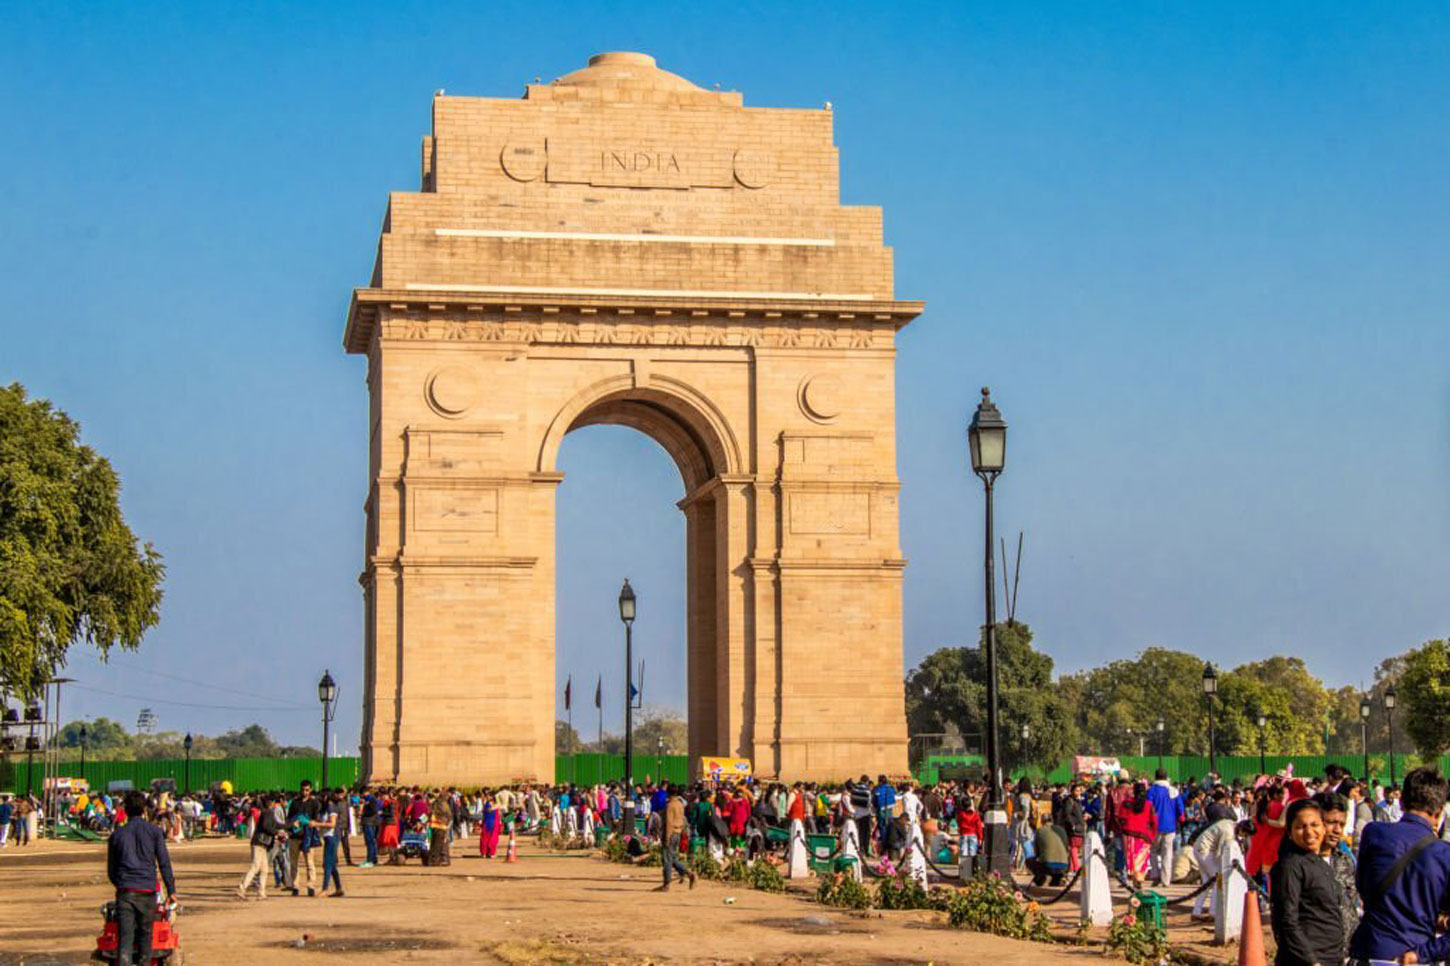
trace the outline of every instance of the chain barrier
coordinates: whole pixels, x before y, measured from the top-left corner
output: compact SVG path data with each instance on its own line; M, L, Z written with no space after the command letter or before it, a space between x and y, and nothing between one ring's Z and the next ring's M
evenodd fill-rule
M1074 872L1071 878L1056 896L1050 899L1042 900L1038 900L1038 906L1045 906L1052 905L1063 900L1078 881L1086 867L1080 866L1078 870Z
M1269 894L1260 884L1247 873L1245 869L1239 861L1235 859L1231 870L1239 873L1244 879L1248 887L1266 900L1269 900Z

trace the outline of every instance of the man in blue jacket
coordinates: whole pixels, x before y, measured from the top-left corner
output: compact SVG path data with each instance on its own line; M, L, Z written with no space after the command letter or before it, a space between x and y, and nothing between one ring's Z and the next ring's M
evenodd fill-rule
M883 844L882 854L885 854L884 843L887 823L891 821L894 814L897 796L894 788L884 774L879 776L877 785L872 791L872 801L877 823L877 837Z
M1447 782L1435 768L1416 768L1406 775L1402 787L1403 818L1394 823L1374 822L1365 828L1360 846L1356 882L1365 910L1349 946L1351 960L1400 962L1406 964L1442 962L1450 958L1450 935L1436 937L1436 922L1450 900L1450 843L1439 840L1434 831L1447 797Z
M1155 781L1148 791L1147 797L1157 815L1157 833L1153 845L1153 855L1158 865L1158 880L1161 888L1172 884L1175 845L1179 827L1185 815L1185 809L1181 795L1177 794L1168 782L1166 770L1161 768L1156 771Z
M111 833L108 842L108 878L116 890L115 910L118 929L117 966L150 966L152 950L152 927L157 901L157 870L172 901L176 898L175 884L164 835L160 829L146 819L146 795L138 790L132 790L124 797L126 823Z

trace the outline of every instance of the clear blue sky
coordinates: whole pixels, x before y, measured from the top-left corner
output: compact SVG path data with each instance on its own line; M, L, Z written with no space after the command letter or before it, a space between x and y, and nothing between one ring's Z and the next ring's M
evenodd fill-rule
M1442 4L770 4L429 4L6 4L0 42L0 279L6 298L0 373L70 412L121 473L130 523L164 552L169 568L164 619L138 655L72 665L82 683L129 697L69 690L65 710L127 721L149 703L165 728L218 731L260 719L287 741L317 740L314 683L325 665L342 681L341 747L356 743L361 657L360 569L367 440L364 363L339 345L349 290L367 281L387 190L413 188L433 90L504 97L579 67L599 49L641 49L695 82L740 89L753 106L834 106L846 202L884 206L900 297L925 299L929 310L900 337L899 410L908 665L938 646L972 640L980 619L980 490L966 466L963 432L978 386L989 382L1012 428L999 512L1004 531L1027 530L1020 610L1061 670L1077 669L1159 644L1196 650L1229 665L1273 652L1300 654L1331 685L1363 681L1381 658L1450 631L1450 178L1450 9ZM640 646L650 664L648 700L684 704L682 484L663 452L633 431L596 427L567 440L560 503L560 685L570 670L587 707L596 673L621 678L614 596L625 573L641 590ZM233 689L200 689L155 671ZM592 735L592 706L575 721Z

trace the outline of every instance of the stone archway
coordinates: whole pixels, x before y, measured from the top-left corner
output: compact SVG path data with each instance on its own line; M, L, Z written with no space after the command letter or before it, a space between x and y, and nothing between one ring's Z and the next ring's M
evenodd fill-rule
M922 311L920 303L895 301L879 209L839 206L830 112L745 108L739 93L703 91L638 54L607 54L549 85L530 85L522 100L436 96L419 192L392 194L371 285L354 292L344 344L368 358L371 446L365 570L366 644L363 751L367 775L430 784L553 778L556 451L567 431L597 422L631 426L658 440L679 466L686 490L690 754L749 755L760 773L822 778L905 769L894 398L894 333Z

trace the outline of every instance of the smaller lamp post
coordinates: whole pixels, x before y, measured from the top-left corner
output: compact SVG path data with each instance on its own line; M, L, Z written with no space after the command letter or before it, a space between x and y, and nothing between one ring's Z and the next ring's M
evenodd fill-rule
M1396 782L1395 748L1393 718L1393 712L1397 703L1397 695L1395 686L1391 685L1385 690L1384 701L1387 717L1389 745L1390 777L1390 785L1394 786Z
M185 736L183 742L185 757L184 792L189 794L191 790L190 771L190 762L194 741L192 734L189 731Z
M321 789L329 789L329 751L330 723L334 716L338 687L327 669L318 684L318 697L322 706L323 728L323 737L321 779Z
M632 715L633 705L632 664L632 625L636 617L637 596L626 577L618 598L619 616L626 629L625 746L624 762L625 780L625 800L623 804L623 823L627 834L635 834L634 817L635 813L633 773Z
M1164 765L1164 761L1166 734L1166 723L1164 719L1160 717L1156 722L1155 726L1158 739L1158 767L1161 769Z
M1362 734L1362 746L1364 761L1364 769L1363 780L1367 788L1370 781L1370 761L1367 734L1367 725L1372 712L1371 701L1367 694L1362 696L1359 708Z
M1025 774L1026 769L1030 759L1030 755L1028 749L1028 743L1031 737L1031 728L1029 723L1024 722L1021 726L1020 731L1020 735L1022 747L1022 766Z
M1212 663L1206 663L1204 669L1202 677L1202 688L1206 699L1208 711L1208 736L1210 767L1210 772L1217 777L1214 711L1214 705L1218 682L1217 672Z
M88 739L88 726L83 722L79 731L80 761L80 776L83 783L86 783L86 754Z
M1259 742L1260 774L1266 774L1266 745L1265 732L1267 721L1266 715L1260 710L1256 716L1256 722L1259 732Z
M664 739L662 735L657 738L657 780L660 787L664 787L663 765L664 745Z

